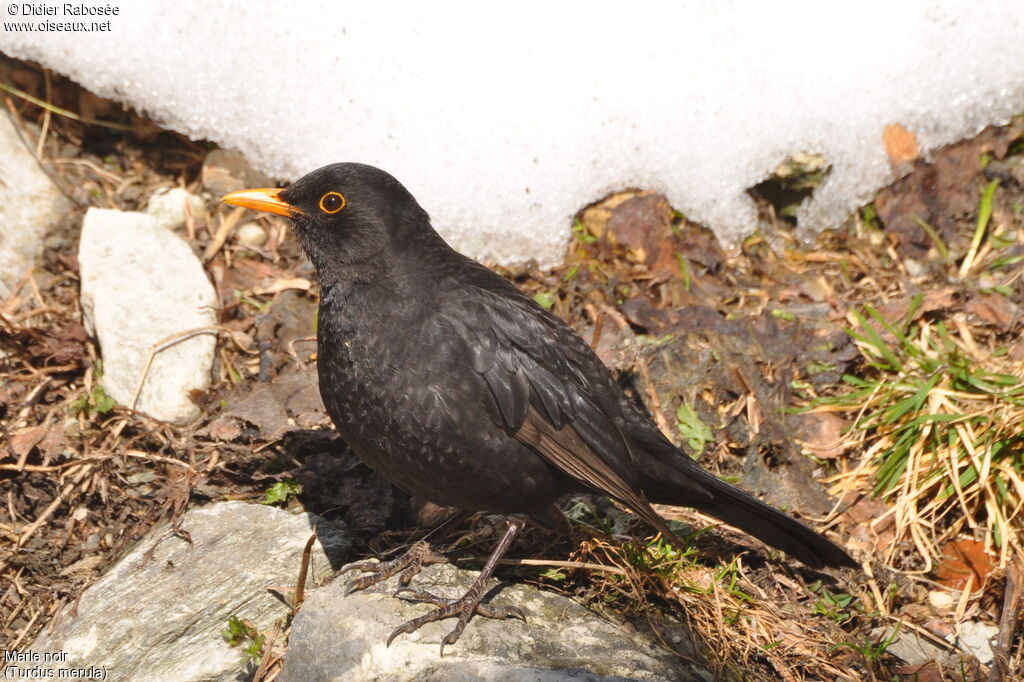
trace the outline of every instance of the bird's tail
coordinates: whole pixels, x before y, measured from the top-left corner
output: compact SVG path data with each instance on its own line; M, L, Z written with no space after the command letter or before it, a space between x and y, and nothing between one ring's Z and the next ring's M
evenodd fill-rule
M683 453L676 449L668 464L669 458L646 458L641 484L648 500L655 503L693 507L742 530L770 545L787 553L810 567L838 566L857 567L856 563L842 548L790 516L716 477L699 466Z

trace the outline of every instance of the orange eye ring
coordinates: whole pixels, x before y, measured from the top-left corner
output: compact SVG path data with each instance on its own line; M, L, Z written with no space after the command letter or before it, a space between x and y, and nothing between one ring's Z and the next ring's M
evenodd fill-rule
M342 210L348 204L346 199L340 192L332 191L323 195L319 202L319 206L320 210L327 214L335 214Z

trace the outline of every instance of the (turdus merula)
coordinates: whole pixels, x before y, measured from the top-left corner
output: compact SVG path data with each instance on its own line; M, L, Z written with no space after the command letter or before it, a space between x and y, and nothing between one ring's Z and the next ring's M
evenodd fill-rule
M404 590L438 608L397 628L389 639L445 617L458 617L457 626L444 638L441 648L456 641L474 613L492 617L524 616L517 608L480 604L486 582L527 519L549 528L558 522L557 499L571 492L592 491L616 498L678 545L667 523L650 507L650 502L694 507L743 530L812 567L857 565L843 549L785 514L708 473L666 439L649 417L623 394L608 370L575 331L490 270L450 248L433 228L427 214L408 191L389 174L366 164L342 163L321 167L285 189L254 189L225 195L224 202L287 216L303 248L318 272L321 295L317 332L319 385L324 404L338 431L368 465L406 491L445 506L505 514L510 524L465 597L448 601L405 587L423 563L440 559L422 542L396 561L360 566L371 573L351 582L350 589L360 589L400 572Z

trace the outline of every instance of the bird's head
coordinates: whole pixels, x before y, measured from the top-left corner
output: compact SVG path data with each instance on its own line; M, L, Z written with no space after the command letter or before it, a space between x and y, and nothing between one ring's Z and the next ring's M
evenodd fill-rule
M429 218L410 193L391 175L372 166L354 163L336 163L318 169L302 177L286 189L249 189L222 196L223 202L287 217L305 251L316 268L322 281L327 284L340 280L373 277L388 260L387 254L407 249L426 239L438 238L429 223Z

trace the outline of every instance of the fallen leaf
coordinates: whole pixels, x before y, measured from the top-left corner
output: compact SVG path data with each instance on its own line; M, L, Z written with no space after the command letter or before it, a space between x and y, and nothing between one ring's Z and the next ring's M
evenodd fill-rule
M39 444L47 434L48 427L45 423L41 425L24 429L13 435L10 440L10 449L19 457L23 457Z
M214 439L229 442L234 440L240 436L242 432L242 425L239 419L225 416L220 416L207 425L204 430L207 435Z
M906 665L895 668L895 671L900 677L915 682L942 682L946 679L939 665L934 661L929 661L925 663L917 665Z
M1009 331L1020 318L1020 308L1006 297L998 294L980 294L973 297L966 305L966 312L979 318L984 321L1001 328L1004 331Z
M229 397L223 411L223 415L243 420L259 428L264 439L273 440L290 430L301 427L307 428L328 424L318 389L316 370L307 371L280 375L271 382L254 384L244 395Z
M852 447L852 443L843 434L850 427L850 422L832 412L810 412L794 416L795 418L789 421L795 425L794 437L804 450L816 457L822 459L833 459L846 453Z
M64 576L79 574L90 574L101 567L104 563L104 557L97 555L92 555L79 560L61 570L59 575Z
M944 546L940 563L936 571L936 579L940 584L955 589L963 589L966 585L970 576L973 574L972 589L977 590L983 585L992 569L991 559L985 550L984 543L976 540L965 539L949 542Z
M886 126L883 132L883 140L889 160L895 174L901 174L904 165L914 161L920 156L920 152L915 134L897 122Z
M303 291L309 291L311 287L311 283L308 279L302 278L291 278L289 279L281 279L274 281L269 287L258 287L253 290L255 294L262 295L275 294L287 290L293 289Z

